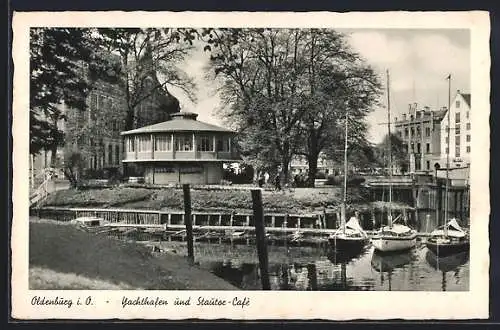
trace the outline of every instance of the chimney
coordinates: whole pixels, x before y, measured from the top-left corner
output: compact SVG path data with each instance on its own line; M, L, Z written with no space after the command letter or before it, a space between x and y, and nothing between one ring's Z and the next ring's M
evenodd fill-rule
M408 113L411 113L412 108L412 104L410 102L408 109Z

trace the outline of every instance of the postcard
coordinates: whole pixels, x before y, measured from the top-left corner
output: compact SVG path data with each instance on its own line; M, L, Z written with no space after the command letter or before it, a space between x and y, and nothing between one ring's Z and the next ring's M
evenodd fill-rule
M489 92L490 88L489 15L482 11L456 12L125 12L15 12L13 16L13 191L11 305L13 319L141 319L180 320L184 319L287 320L485 319L489 314Z

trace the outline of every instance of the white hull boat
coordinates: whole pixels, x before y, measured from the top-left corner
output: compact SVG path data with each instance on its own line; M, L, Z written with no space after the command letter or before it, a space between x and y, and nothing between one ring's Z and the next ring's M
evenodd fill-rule
M391 227L387 226L382 228L372 239L372 243L375 249L376 250L382 252L392 252L408 250L416 246L417 236L417 232L414 230L404 225L399 224L395 224Z

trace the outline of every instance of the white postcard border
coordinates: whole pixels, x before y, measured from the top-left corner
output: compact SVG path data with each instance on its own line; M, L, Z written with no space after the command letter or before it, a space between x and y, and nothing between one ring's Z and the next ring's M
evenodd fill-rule
M190 318L213 319L317 319L341 320L362 319L458 319L487 318L489 305L489 245L488 226L490 209L489 204L489 71L490 67L489 40L490 26L487 12L434 12L330 13L326 12L308 13L274 13L142 12L117 12L15 12L13 18L13 49L14 71L13 110L13 176L12 271L12 317L22 319L105 319L109 318L132 319L183 319ZM29 101L29 28L39 26L69 27L104 26L117 27L132 26L217 27L321 27L344 28L462 28L471 30L471 60L472 128L473 140L471 172L471 228L470 291L466 292L273 292L225 291L34 291L28 289L28 235ZM135 307L121 308L122 296L134 298L138 296L173 298L221 297L231 300L235 297L250 298L250 306L203 307L199 306ZM32 297L41 295L85 300L90 295L94 304L71 307L35 306L31 304Z

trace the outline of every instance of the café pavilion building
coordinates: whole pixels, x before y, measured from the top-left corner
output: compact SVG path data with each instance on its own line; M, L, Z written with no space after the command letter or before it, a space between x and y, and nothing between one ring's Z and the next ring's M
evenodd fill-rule
M208 184L219 184L223 178L223 163L238 162L239 158L232 142L236 132L228 129L197 120L197 114L189 112L179 112L170 115L170 120L121 133L125 140L124 163L133 163L143 169L145 183L154 184L181 184L186 183L199 185Z

